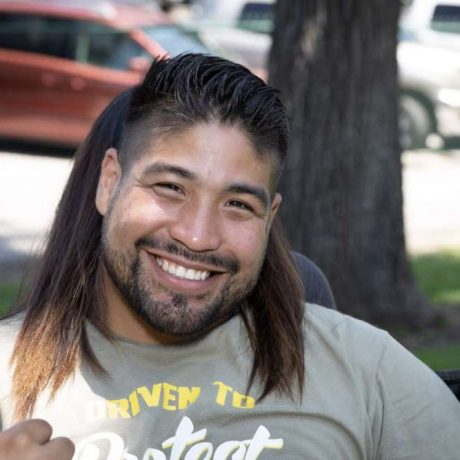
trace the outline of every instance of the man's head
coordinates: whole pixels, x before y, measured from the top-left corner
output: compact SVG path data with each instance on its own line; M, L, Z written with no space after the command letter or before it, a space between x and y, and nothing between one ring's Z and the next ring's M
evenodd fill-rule
M276 90L266 84L244 67L233 62L213 56L197 54L185 54L171 59L160 59L154 62L145 78L143 84L136 88L132 96L125 129L122 136L119 160L123 166L128 166L136 159L144 141L150 142L154 138L164 133L180 132L192 126L199 124L217 122L227 126L239 127L248 137L257 152L262 156L269 156L274 163L273 173L272 194L276 190L282 164L287 154L289 129L288 116ZM146 136L146 131L151 132L150 136ZM135 135L139 130L143 134Z
M280 200L275 193L277 178L287 145L287 121L285 112L275 92L241 66L216 58L191 55L154 63L143 85L135 89L132 104L130 91L116 98L99 116L87 138L77 151L73 168L58 208L41 264L21 307L25 315L13 356L15 415L18 419L30 416L39 394L49 386L52 396L73 373L83 359L99 370L103 369L92 350L85 326L88 320L109 338L118 332L151 341L154 337L175 339L204 331L231 314L239 300L256 284L240 311L255 356L248 385L256 379L262 384L260 398L275 390L291 394L295 385L302 389L304 374L301 287L278 221L270 226ZM189 291L193 284L184 285L189 277L203 278L203 290ZM183 263L165 265L165 259L172 259ZM169 337L161 337L160 330L168 332ZM149 301L156 298L161 302L156 304Z
M277 93L243 67L218 58L200 55L184 55L154 63L143 84L134 92L120 150L108 150L104 160L96 201L98 210L104 217L102 240L103 269L108 319L114 331L139 339L167 339L192 336L204 332L233 313L256 285L263 262L271 224L280 203L280 197L275 191L281 164L287 149L287 118Z

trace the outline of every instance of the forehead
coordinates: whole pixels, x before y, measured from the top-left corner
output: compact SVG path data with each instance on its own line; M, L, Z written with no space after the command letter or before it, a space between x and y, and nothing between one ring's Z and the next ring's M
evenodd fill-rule
M191 171L202 181L215 184L231 180L240 179L252 182L256 182L271 191L276 162L273 154L268 153L264 154L260 153L244 130L236 125L228 125L217 122L197 124L182 130L162 130L148 129L145 125L136 129L132 134L129 149L134 151L135 159L130 169L134 175L142 174L153 163L161 161L184 168Z

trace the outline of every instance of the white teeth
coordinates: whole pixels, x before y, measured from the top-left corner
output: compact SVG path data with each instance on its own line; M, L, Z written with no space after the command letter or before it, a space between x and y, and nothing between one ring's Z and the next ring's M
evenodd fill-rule
M156 261L159 267L161 267L164 271L169 273L173 275L178 278L192 280L206 280L210 275L210 271L201 271L183 267L184 266L177 265L164 259L156 257Z
M187 269L185 273L184 277L191 280L194 280L195 274L196 271L191 269Z

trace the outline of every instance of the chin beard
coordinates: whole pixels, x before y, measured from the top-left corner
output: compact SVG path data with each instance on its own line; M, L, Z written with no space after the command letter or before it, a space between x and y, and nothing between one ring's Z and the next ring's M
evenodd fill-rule
M161 288L167 296L169 300L161 300L154 293L156 283L143 275L142 264L138 254L131 266L122 262L122 258L111 251L104 250L103 254L104 266L113 283L120 292L133 311L142 321L156 332L180 338L192 338L207 332L231 317L239 311L243 301L253 289L257 281L259 274L243 284L231 277L216 296L210 299L195 297ZM127 271L121 268L129 266ZM197 306L197 302L202 304Z

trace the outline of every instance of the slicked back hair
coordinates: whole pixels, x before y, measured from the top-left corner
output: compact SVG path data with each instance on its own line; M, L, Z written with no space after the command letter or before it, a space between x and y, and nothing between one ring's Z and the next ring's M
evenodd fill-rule
M282 164L287 154L289 123L286 111L279 97L278 91L269 86L243 66L218 57L199 54L184 54L170 59L161 58L154 61L142 84L134 90L127 118L127 125L122 140L120 155L122 167L136 160L136 153L129 148L130 140L136 137L134 133L140 128L140 138L145 134L145 128L153 129L153 135L168 132L178 132L197 124L215 122L239 127L247 134L257 152L261 155L271 155L275 161L273 190L275 188Z
M131 137L142 133L145 126L153 127L153 135L184 130L198 123L217 122L238 126L248 134L260 154L274 156L279 171L287 151L288 125L286 114L276 92L242 66L216 57L200 55L183 55L172 59L161 59L154 62L142 85L116 98L99 117L87 138L77 152L73 169L59 205L39 270L27 296L18 310L23 313L23 322L12 356L14 366L13 389L15 400L15 416L17 420L31 415L38 396L48 386L53 397L64 381L74 373L80 359L86 359L96 371L105 372L91 350L85 330L85 324L88 320L110 339L112 333L107 329L99 277L102 219L94 203L101 165L105 151L111 147L119 148L122 171L135 161L138 152L130 147ZM240 308L254 354L254 359L248 387L256 381L260 384L260 399L275 390L292 396L301 395L304 378L302 286L290 256L288 246L283 237L280 222L276 217L269 236L266 255L257 284Z

